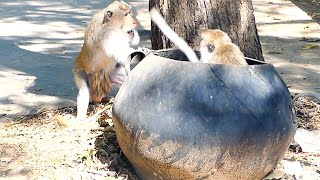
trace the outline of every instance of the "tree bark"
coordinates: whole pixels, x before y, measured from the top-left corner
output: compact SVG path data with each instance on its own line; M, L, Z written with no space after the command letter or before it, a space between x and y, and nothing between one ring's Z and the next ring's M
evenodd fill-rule
M154 7L163 15L169 25L180 37L184 38L189 45L194 48L198 47L200 43L200 31L206 29L220 29L227 33L234 43L238 45L246 57L254 58L260 60L264 60L255 22L255 18L253 12L252 0L186 0L182 1L174 0L149 0L149 7L150 9ZM151 40L153 49L163 49L175 47L161 32L152 22L151 29L152 33Z

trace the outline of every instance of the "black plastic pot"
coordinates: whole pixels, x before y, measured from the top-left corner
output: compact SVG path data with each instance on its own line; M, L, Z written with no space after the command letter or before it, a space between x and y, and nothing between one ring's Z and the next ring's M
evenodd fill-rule
M283 157L295 133L295 115L292 107L290 93L272 65L256 61L248 60L249 66L233 66L185 62L174 59L186 59L180 51L170 50L147 55L133 70L119 91L115 99L113 111L113 119L119 144L123 152L129 160L140 178L149 180L160 179L215 179L219 180L226 179L261 179L271 171Z

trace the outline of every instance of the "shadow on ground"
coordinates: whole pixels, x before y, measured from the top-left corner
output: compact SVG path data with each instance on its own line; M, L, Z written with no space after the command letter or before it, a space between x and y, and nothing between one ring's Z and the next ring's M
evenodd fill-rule
M0 142L0 153L1 157L0 162L0 177L9 177L13 179L19 179L23 178L32 171L31 170L30 168L26 167L19 166L20 163L26 158L27 154L22 147L22 144L21 146L6 144L1 144Z
M320 24L320 0L291 0L292 4L293 3L308 14L311 18L319 24Z
M7 50L0 50L0 56L2 60L0 64L0 78L7 80L11 80L0 84L8 90L2 94L7 96L1 98L1 104L14 104L19 106L24 109L29 109L34 107L32 106L44 106L50 98L49 96L57 96L64 99L68 99L76 94L76 92L72 76L71 68L74 57L77 53L71 53L63 55L56 55L30 51L21 48L17 45L15 40L7 40L0 38L0 47L6 47ZM32 101L32 97L34 103L26 103L23 101ZM38 100L33 94L40 95ZM60 103L58 99L53 98L51 99Z
M0 114L14 113L19 112L19 107L26 109L40 106L61 100L75 100L77 91L72 78L71 67L82 45L83 34L85 26L95 12L108 4L111 0L104 1L92 0L94 1L74 0L52 1L45 0L37 1L16 1L2 0L0 4L1 27L0 32L0 56L0 81L1 85L0 94ZM320 92L318 88L319 80L319 49L302 50L303 45L308 42L299 41L304 37L309 38L319 37L319 26L315 26L311 18L306 17L306 14L289 1L275 0L271 2L263 0L253 1L260 37L264 52L266 61L275 65L277 69L289 87L302 91L309 90ZM148 10L148 0L130 0L129 2L134 6L137 17L141 23L140 28L143 42L141 46L149 46L150 33L149 29L150 19L147 14Z
M2 18L0 21L1 26L0 33L0 72L0 82L2 86L0 93L0 114L7 114L13 113L22 109L26 109L42 107L47 104L60 104L65 101L69 104L76 99L77 92L71 70L74 61L82 45L84 29L87 23L95 12L109 4L112 0L104 1L84 1L80 0L58 1L14 1L5 0L0 2L0 15ZM148 6L142 1L130 1L138 7L135 13L142 11L140 6ZM149 39L150 32L145 30L140 26L142 39Z
M294 37L290 38L283 38L268 36L260 36L261 40L263 43L263 48L265 53L268 58L267 62L274 64L278 72L282 77L291 89L307 89L314 92L320 92L320 87L315 86L320 83L320 70L319 52L315 54L314 50L303 50L303 44L306 43L301 40L301 38Z
M289 1L276 0L272 1L257 0L253 2L255 13L257 26L266 62L274 64L277 70L288 86L291 92L313 92L320 93L319 82L320 84L320 60L319 62L320 53L319 49L320 45L320 30L319 32L320 27L318 23L314 22L312 18L308 16L306 12L299 8L294 4ZM316 48L304 49L305 45L311 45Z

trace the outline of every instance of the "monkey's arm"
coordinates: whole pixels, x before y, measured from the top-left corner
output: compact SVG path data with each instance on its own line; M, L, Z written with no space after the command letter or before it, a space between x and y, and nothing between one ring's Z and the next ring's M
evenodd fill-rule
M153 9L150 12L151 18L152 20L158 27L171 41L177 45L180 50L184 53L191 62L200 62L200 61L195 53L191 47L181 38L171 29L162 16L157 10Z
M76 119L80 120L84 120L86 118L87 110L89 104L90 98L90 93L89 86L87 82L88 77L84 71L78 70L75 67L73 70L74 75L74 79L77 86L79 90L77 98L77 115Z

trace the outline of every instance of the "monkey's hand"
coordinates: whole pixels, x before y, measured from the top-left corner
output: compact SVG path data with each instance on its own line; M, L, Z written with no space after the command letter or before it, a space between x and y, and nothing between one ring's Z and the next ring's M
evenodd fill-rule
M139 47L138 46L137 51L141 51L142 52L146 55L150 53L152 50L148 48L144 47Z
M127 70L126 70L124 65L120 64L116 64L118 65L116 66L114 71L113 72L109 74L109 79L110 77L111 84L122 85L126 79L126 78L128 75L128 74Z
M118 85L122 85L126 79L126 76L124 76L119 74L115 74L111 76L110 75L110 80L112 85L116 85L114 84Z

